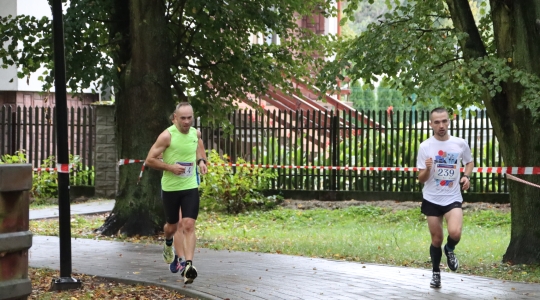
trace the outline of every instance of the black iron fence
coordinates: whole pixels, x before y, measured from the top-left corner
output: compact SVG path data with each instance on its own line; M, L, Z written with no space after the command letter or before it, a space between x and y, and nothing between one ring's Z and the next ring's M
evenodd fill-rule
M8 154L13 155L17 151L24 150L28 163L32 164L34 168L54 167L57 150L56 145L56 107L29 107L5 105L0 107L0 155ZM92 107L68 108L68 120L69 150L71 161L86 167L93 167L94 161L95 135L95 115ZM91 181L85 184L93 184Z
M256 111L247 110L234 112L229 119L235 129L200 127L206 147L230 156L233 163L240 156L249 163L280 166L284 167L272 168L278 175L271 188L275 190L350 191L383 192L419 192L421 187L416 178L416 172L398 171L373 171L333 170L314 168L315 166L384 167L415 167L419 144L433 134L429 125L429 111L370 111L350 113L327 111L267 111L262 114ZM470 145L476 167L504 166L498 143L494 135L489 121L484 111L470 111L466 117L454 116L450 126L450 135L464 138ZM471 186L470 193L507 193L506 178L500 174L474 173L471 178ZM296 166L311 166L311 168L296 168Z
M429 125L429 111L370 111L349 113L329 111L266 111L262 113L250 110L243 110L233 113L227 126L211 127L197 126L201 131L206 148L231 156L231 162L235 162L240 157L250 163L279 166L284 168L271 168L277 175L270 188L276 190L342 191L377 192L420 192L421 186L416 179L416 173L408 171L377 171L331 170L320 168L295 168L296 166L369 167L415 167L419 144L433 134ZM23 148L29 161L36 169L44 166L50 157L56 156L56 144L55 109L51 107L16 107L5 105L0 108L0 154L12 154ZM450 125L450 134L464 138L471 147L476 167L493 167L504 166L498 143L484 111L470 111L466 117L455 116ZM76 156L84 166L93 167L94 163L96 117L92 107L69 108L68 126L70 153ZM472 173L470 193L508 193L505 177L501 174Z

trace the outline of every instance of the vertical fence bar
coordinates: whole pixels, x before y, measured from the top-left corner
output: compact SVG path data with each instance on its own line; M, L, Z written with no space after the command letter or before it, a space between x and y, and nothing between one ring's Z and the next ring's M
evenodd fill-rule
M21 144L22 146L21 137L22 139L21 132L21 124L22 126L21 117L22 113L21 108L22 107L18 106L16 108L16 121L15 128L16 140L15 152L20 150L22 149Z
M36 106L34 109L35 115L34 113L34 117L35 123L34 121L35 126L34 141L34 152L33 157L35 161L35 166L38 167L41 165L41 161L39 155L40 143L40 136L42 132L40 131L40 127L39 118L40 112L39 114L40 109Z
M24 149L26 158L27 158L28 162L30 162L28 159L27 155L28 147L28 135L27 131L28 127L27 116L27 110L26 106L23 106L22 109L21 117L20 126L22 126L22 134L21 136L22 140L22 144L21 148Z
M247 154L247 142L248 136L247 125L247 110L243 110L242 112L243 118L243 122L241 122L242 127L243 131L243 134L240 134L241 141L241 145L243 145L242 153L241 155L244 159L248 159Z
M82 112L80 107L79 106L76 110L76 114L74 119L72 119L72 122L75 122L76 127L76 131L77 133L75 137L70 137L75 140L75 147L71 149L71 154L76 155L81 155L81 146L82 140L81 142L82 132L82 125L80 121Z
M363 114L359 116L359 112L355 110L354 115L354 147L353 145L354 151L354 165L352 166L356 167L361 166L361 162L359 165L359 157L358 153L359 143L359 137L361 141L361 131L359 131L359 126L358 122L359 119L363 120ZM354 188L355 190L359 190L359 182L360 180L359 171L354 171L353 175L354 177ZM364 123L362 121L360 125Z
M40 161L43 161L45 158L45 145L46 135L45 124L46 120L45 115L45 107L42 107L41 112L40 125L41 123L41 134L40 139L41 143L40 152Z
M13 121L14 123L12 112L12 107L8 105L7 114L7 150L6 150L8 154L13 154L14 142L14 138Z
M272 110L272 118L268 117L267 130L267 143L268 147L267 156L267 164L272 165L281 165L282 161L281 144L282 131L282 122L284 122L284 117L280 108L277 113L277 119L276 116L276 110ZM281 169L277 169L277 186L274 184L273 187L275 189L276 187L280 189L283 188L284 178L284 171ZM277 127L278 133L278 140L275 139L275 131ZM275 150L277 146L277 162L275 159L276 152ZM272 139L270 139L270 129L271 133ZM268 116L270 116L270 111L268 111ZM273 120L272 122L269 120ZM274 179L274 183L276 182Z
M294 111L289 111L288 116L289 123L289 127L287 135L288 143L288 149L286 148L284 152L288 151L288 160L283 162L285 163L283 164L289 165L292 163L293 159L293 133L292 135L293 127L293 121L295 116L296 118L296 113L292 112ZM292 189L292 172L290 168L287 168L288 179L287 182L287 189Z
M330 166L337 166L338 162L337 161L338 152L337 145L337 139L339 127L339 117L336 113L335 117L332 112L330 144L330 154L331 160ZM337 170L333 169L330 172L330 190L335 191L337 190Z
M352 166L353 148L354 141L356 137L353 133L353 127L356 122L356 119L354 119L354 124L353 121L352 111L349 110L348 113L348 134L345 135L348 142L344 145L348 146L348 156L347 154L348 161L346 161L347 166L351 167ZM346 174L347 181L346 190L348 191L352 190L352 184L353 180L352 176L353 172L351 171L347 171Z
M413 122L412 110L407 113L407 111L403 111L403 117L402 128L403 132L402 141L402 157L405 158L403 162L403 166L410 167L415 167L416 163L412 161L412 157L411 152L413 148L411 145L413 143L412 138ZM411 172L407 172L403 181L402 190L410 191L413 186L411 179ZM407 144L406 139L408 135L409 139Z
M368 122L364 128L364 135L366 136L365 143L365 151L363 151L364 155L364 164L366 167L371 166L371 152L370 148L372 137L372 133L375 129L372 129L371 122ZM372 191L372 176L371 172L367 171L363 171L363 178L366 179L362 181L365 183L365 191ZM374 115L371 110L367 110L368 119L373 121L373 126L377 126L375 125L376 119L375 121Z
M237 111L233 111L232 116L233 130L231 131L230 138L228 139L230 147L230 153L231 163L235 163L237 159L237 148L236 150L237 132L238 128L237 121L238 117L237 116ZM234 172L236 172L236 168L233 168Z
M1 107L0 114L0 154L3 153L5 153L6 142L5 141L6 136L5 133L5 117L6 105L2 105Z
M257 123L254 115L252 110L250 110L248 119L249 125L249 129L246 122L246 127L248 131L249 139L249 145L248 149L249 153L249 158L248 162L252 163L254 162L253 153L254 127L253 125ZM258 133L255 129L255 135L259 134Z
M27 151L27 156L28 160L33 166L35 168L38 166L36 161L34 160L33 151L34 146L33 144L34 130L34 125L32 117L33 115L33 110L31 106L28 109L28 124L29 126L28 131L28 135L29 143Z
M306 117L304 117L304 112L302 109L300 112L300 116L299 120L300 124L295 127L300 129L296 131L300 134L297 134L297 139L300 143L300 153L296 153L299 154L301 158L297 158L297 162L295 163L301 166L306 165L305 160L306 155L304 147L305 136L304 133L304 121L307 116L309 116L309 113L306 114ZM304 176L305 171L304 169L300 169L296 172L300 174L297 180L297 189L305 189L305 185Z
M327 111L322 112L318 110L318 116L319 124L317 132L317 136L319 137L318 147L318 151L317 156L318 166L324 166L324 161L326 137L326 127ZM315 183L317 186L316 190L320 190L322 188L323 176L320 175L325 172L321 172L320 168L316 168L318 169L314 172L317 179ZM324 122L322 121L324 117Z
M429 133L429 128L427 125L427 129L423 129L426 127L424 127L426 120L426 113L425 111L421 111L420 124L420 138L418 139L418 143L415 143L415 150L414 157L418 157L418 153L419 145L425 139L424 134L427 130ZM417 182L416 181L417 184L414 185L418 188L415 190L420 190L421 185ZM429 113L427 113L427 114L429 118ZM418 130L417 133L418 135Z
M468 135L469 143L470 147L473 151L472 155L474 163L477 164L478 160L477 159L478 155L476 139L476 130L475 126L472 125L473 118L472 114L469 114L468 119L468 129L469 137ZM478 192L476 189L476 184L478 181L478 177L476 174L472 174L471 179L471 187L474 187L473 191ZM476 120L475 123L476 125Z
M93 115L94 110L91 106L88 110L88 119L89 127L88 131L89 133L88 146L89 144L88 151L88 167L91 168L93 167L93 157L94 153L93 149L94 143L94 123L95 125L94 118L94 113ZM88 185L95 185L90 175L88 178Z
M76 136L78 133L76 129L75 115L75 111L74 107L70 107L69 110L68 121L68 125L70 130L69 139L70 140L69 153L74 153L76 144Z
M323 159L322 166L329 166L328 162L330 159L330 151L329 147L330 141L331 123L331 119L332 111L326 111L325 114L324 123L323 138L324 136L323 151L322 155ZM318 174L322 175L321 181L323 190L327 189L331 186L327 185L330 179L328 170L320 170ZM328 159L327 157L328 154Z
M393 140L394 136L393 119L393 110L389 110L384 116L385 123L384 121L385 128L384 135L385 141L384 145L385 161L384 160L385 166L393 166L393 158L396 148L395 150L396 145L394 145ZM391 181L393 176L391 176L392 174L385 170L384 175L384 189L382 190L389 191L392 189Z
M49 118L49 122L50 126L52 124L52 154L56 159L57 155L57 131L56 129L57 125L56 121L57 119L56 117L57 111L56 107L52 107L52 113L50 110L49 113L50 113ZM51 156L51 151L46 154L47 157ZM51 117L50 117L52 114L52 120Z
M84 168L76 171L83 171L87 166L87 158L88 152L83 150L88 147L87 130L87 112L86 108L83 108L81 112L83 116L79 116L79 119L82 124L82 144L81 142L82 148L78 150L80 151L77 153L80 155L82 164L81 163L81 168ZM79 184L88 185L88 183L82 181L83 179L80 175L79 178L81 178L81 183Z
M376 164L376 166L381 166L382 164L382 130L379 125L379 129L377 130L378 136L377 142L378 146L378 151L374 151L374 157L377 157ZM383 172L378 172L377 177L378 186L377 191L381 191L383 190L382 179ZM378 113L378 122L380 126L381 125L383 124L382 111L383 110L379 110Z
M479 152L480 152L479 156L480 166L484 167L490 165L485 165L486 159L485 161L484 146L485 127L484 118L484 111L480 109L479 113L480 115L480 119L478 120L478 117L475 121L475 125L478 126L478 121L480 122L480 129L479 127L480 132L479 139L480 137L479 144ZM480 188L480 192L486 192L485 184L487 180L484 180L484 176L482 172L479 175ZM488 175L485 176L488 177Z
M45 110L44 129L44 135L43 137L45 141L44 142L44 148L43 155L44 159L48 158L49 154L51 153L51 149L52 145L51 144L54 140L52 136L51 120L52 108L48 107L46 111ZM55 157L55 161L57 161L57 157Z

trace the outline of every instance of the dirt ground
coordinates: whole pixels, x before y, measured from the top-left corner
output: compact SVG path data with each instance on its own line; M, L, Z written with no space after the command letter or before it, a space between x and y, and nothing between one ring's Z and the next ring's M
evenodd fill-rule
M420 202L406 202L390 200L374 201L359 201L355 200L339 201L301 200L285 199L281 205L286 208L304 210L317 208L336 209L345 208L350 206L371 205L381 207L390 208L393 210L420 208ZM464 210L479 210L494 209L506 212L510 212L510 204L497 204L480 202L476 203L465 203L462 204Z

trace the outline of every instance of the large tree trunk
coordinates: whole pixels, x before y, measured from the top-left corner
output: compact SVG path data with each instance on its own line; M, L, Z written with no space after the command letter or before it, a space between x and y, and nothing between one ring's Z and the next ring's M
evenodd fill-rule
M508 60L511 66L540 76L540 27L536 24L540 22L540 1L536 0L510 1L497 1L491 0L492 15L494 23L494 32L499 56ZM505 120L498 129L504 137L501 141L503 156L508 166L540 166L540 134L539 121L534 120L529 110L517 108L523 93L523 88L518 82L508 81L503 87L502 93L507 99L507 105L500 107L496 101L490 101L489 106L496 119ZM540 213L540 189L528 185L511 181L509 183L512 212L511 240L502 261L514 263L536 264L540 263ZM540 177L536 175L518 176L536 184L540 184Z
M510 80L501 84L502 91L491 97L486 93L484 102L495 133L501 146L502 155L507 166L540 166L540 138L539 122L534 120L529 110L518 107L523 93L523 87L518 83ZM505 59L512 68L516 68L540 75L540 29L536 24L540 19L540 1L535 0L515 1L490 0L497 55L501 58ZM511 240L506 253L502 260L506 262L517 263L536 264L540 263L540 218L540 203L539 198L540 192L537 188L508 179L512 212ZM460 31L469 33L469 37L461 45L466 59L473 59L486 55L467 0L447 0L454 25ZM522 179L539 184L540 179L539 175L519 175Z
M115 64L119 69L120 87L116 94L116 136L117 152L120 158L145 159L148 151L157 137L170 124L168 116L174 108L170 84L171 48L169 43L167 23L165 17L165 7L163 1L131 0L116 0L116 8L111 19L118 22L111 29L111 39L117 34L126 39L119 53L130 53L129 57L115 57ZM161 171L146 170L139 186L137 181L141 168L141 164L131 164L120 167L119 186L114 210L100 230L105 234L114 234L118 232L131 236L136 234L145 235L152 234L161 229L164 222L164 216L160 198L160 186Z

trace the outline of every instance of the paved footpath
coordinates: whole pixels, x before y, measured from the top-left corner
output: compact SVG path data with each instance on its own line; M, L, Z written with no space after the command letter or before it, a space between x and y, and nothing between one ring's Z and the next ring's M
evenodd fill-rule
M84 214L91 214L109 212L114 208L115 200L106 200L104 201L95 201L78 204L72 204L70 207L70 211L71 215ZM29 215L29 220L39 219L58 218L59 214L58 206L54 206L46 208L30 210Z
M488 278L442 272L442 289L432 289L428 286L432 273L428 270L340 261L275 254L268 254L245 252L219 251L202 248L197 248L194 263L200 275L191 285L184 285L181 277L169 271L161 256L162 246L82 239L72 239L72 263L73 273L81 273L114 279L123 282L163 286L177 290L189 296L207 299L385 299L540 299L540 284L531 284L501 281ZM29 260L31 267L48 267L59 270L59 241L57 237L34 236Z

